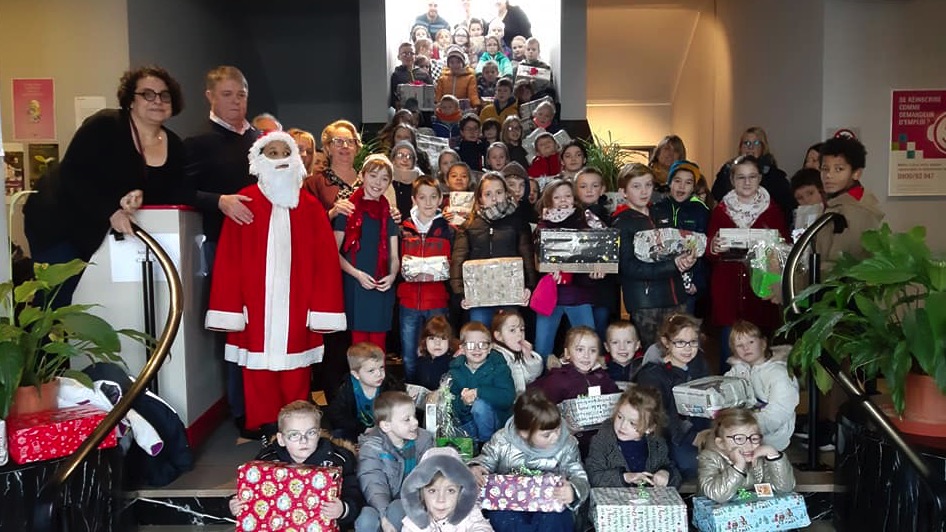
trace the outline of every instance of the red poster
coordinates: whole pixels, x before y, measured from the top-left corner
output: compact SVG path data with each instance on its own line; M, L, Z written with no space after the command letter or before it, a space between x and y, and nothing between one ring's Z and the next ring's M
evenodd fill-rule
M43 79L12 79L14 139L21 140L56 140L56 128L54 86L54 81L50 78Z
M889 183L890 196L903 195L946 195L946 90L894 90L892 94L892 114Z

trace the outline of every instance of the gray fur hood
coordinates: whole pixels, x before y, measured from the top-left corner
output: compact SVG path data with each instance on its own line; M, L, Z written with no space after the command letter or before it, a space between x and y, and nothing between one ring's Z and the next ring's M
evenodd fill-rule
M404 509L408 518L421 529L425 529L431 524L421 496L421 490L431 482L438 472L461 487L460 496L453 514L449 519L450 524L457 525L467 517L476 505L479 492L474 475L464 463L456 450L450 447L430 449L404 481L401 492Z

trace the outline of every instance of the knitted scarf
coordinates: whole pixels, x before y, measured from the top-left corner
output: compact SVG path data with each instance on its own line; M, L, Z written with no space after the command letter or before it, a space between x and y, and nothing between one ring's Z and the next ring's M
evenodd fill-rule
M510 197L504 202L498 203L489 207L480 209L478 214L490 222L494 222L507 216L515 212L517 205Z
M363 222L365 215L380 222L380 235L376 268L374 275L377 280L388 275L388 247L387 226L390 208L388 201L382 196L375 201L364 199L364 187L359 187L351 196L349 200L355 205L354 211L348 219L346 224L342 251L346 253L351 251L349 260L352 266L356 266L355 262L357 253L360 248Z
M766 189L760 187L755 195L750 202L746 203L739 201L735 190L732 190L725 195L722 201L725 205L726 211L737 227L742 229L751 228L760 215L767 209L770 203L770 195Z

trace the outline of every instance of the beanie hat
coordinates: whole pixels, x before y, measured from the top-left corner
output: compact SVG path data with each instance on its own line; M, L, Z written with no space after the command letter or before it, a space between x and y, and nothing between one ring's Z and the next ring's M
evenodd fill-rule
M697 163L685 160L680 160L673 163L669 169L667 181L670 182L678 171L683 170L691 172L694 177L694 184L704 177Z
M467 66L467 56L465 52L460 47L455 45L448 46L446 57L447 61L451 56L456 56L460 58L463 64L463 66Z
M504 177L516 176L522 179L528 179L528 175L527 172L523 166L517 162L513 161L505 165L501 170Z

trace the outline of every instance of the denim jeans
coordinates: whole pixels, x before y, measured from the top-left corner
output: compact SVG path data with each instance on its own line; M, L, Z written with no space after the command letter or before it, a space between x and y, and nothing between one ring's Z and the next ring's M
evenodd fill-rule
M378 532L381 528L381 516L379 511L375 508L369 505L365 505L356 519L354 526L355 532ZM398 532L402 527L402 522L406 514L400 499L395 499L389 504L385 512L385 516Z
M610 309L606 306L593 306L594 327L603 346L607 341L607 329L610 324ZM600 353L604 353L603 349Z
M500 427L500 422L496 413L492 406L482 399L476 399L471 406L472 419L463 424L462 428L466 431L475 442L487 442L491 437Z
M515 307L509 307L498 306L494 307L477 307L469 310L469 321L476 321L481 323L488 328L491 328L493 318L496 312L503 309L510 309Z
M553 349L557 331L563 316L567 314L571 327L582 326L587 326L594 329L595 325L591 304L573 306L565 306L557 305L550 316L544 316L537 313L535 350L545 361Z
M537 512L499 511L489 511L485 513L493 528L497 532L571 532L575 530L574 515L569 509L559 512Z
M694 479L696 479L698 470L697 459L698 449L690 442L675 443L670 442L670 455L671 459L677 466L684 481Z
M405 380L409 383L415 383L417 356L418 358L419 337L427 321L436 316L447 316L447 308L441 308L426 310L416 310L399 305L399 314L401 345L401 353L405 375Z

